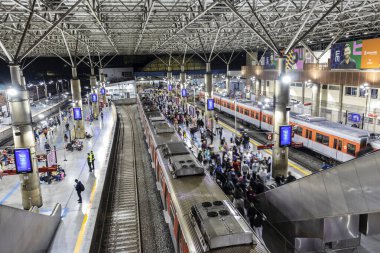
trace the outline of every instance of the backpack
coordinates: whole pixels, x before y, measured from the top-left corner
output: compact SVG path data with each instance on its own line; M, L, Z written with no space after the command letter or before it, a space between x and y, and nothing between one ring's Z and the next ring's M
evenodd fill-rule
M81 183L80 184L80 190L83 192L85 189L84 185Z

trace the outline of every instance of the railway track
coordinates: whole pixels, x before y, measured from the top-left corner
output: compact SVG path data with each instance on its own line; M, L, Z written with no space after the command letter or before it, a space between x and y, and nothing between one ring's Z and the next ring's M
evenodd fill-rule
M106 212L106 216L101 241L100 252L141 252L141 234L140 227L138 187L137 182L137 170L142 168L142 161L138 158L141 147L140 142L136 142L135 129L135 123L132 118L129 106L120 107L120 129L118 139L118 152L115 166L113 168L113 174L111 180L111 188L109 195Z

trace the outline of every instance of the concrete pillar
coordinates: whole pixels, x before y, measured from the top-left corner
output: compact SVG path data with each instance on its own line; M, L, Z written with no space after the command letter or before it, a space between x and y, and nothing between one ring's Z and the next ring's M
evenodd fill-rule
M320 101L321 85L319 84L314 83L312 87L312 99L313 97L312 106L312 116L318 117L320 113Z
M266 82L268 81L264 80L263 85L263 96L267 96L267 83Z
M99 87L101 87L105 88L106 86L106 81L103 68L99 68ZM105 94L102 96L103 106L106 106L107 101L106 96L106 94Z
M261 98L260 97L262 94L262 81L263 80L259 79L257 81L257 98Z
M302 91L301 100L303 106L305 103L305 93L306 83L304 82L302 82Z
M229 96L231 92L231 73L229 69L229 64L227 64L226 73L226 88L227 96Z
M212 78L211 67L211 63L207 62L209 63L206 63L205 85L205 120L206 128L210 129L213 133L214 122L213 124L214 114L214 112L212 111L208 111L207 108L207 99L212 98L213 98L213 89Z
M93 75L93 70L90 72L92 72L90 78L91 94L96 94L98 99L97 102L92 102L92 112L95 118L99 115L99 101L100 99L99 94L99 90L97 86L97 80L95 75Z
M343 122L343 105L344 89L344 85L340 85L339 98L339 103L338 120L339 122ZM347 114L346 117L348 116Z
M287 176L288 164L288 147L280 147L279 132L280 126L285 125L289 125L289 113L287 108L289 101L289 83L285 83L282 77L285 76L285 68L286 58L278 58L278 66L279 80L277 80L275 84L274 107L274 144L272 156L272 165L273 169L272 176L274 178L277 176L282 175Z
M48 98L48 94L47 85L44 81L44 90L45 98Z
M29 148L31 154L33 171L32 173L20 175L21 186L22 204L24 209L27 210L34 206L40 207L43 205L38 170L38 166L36 156L34 135L33 133L31 112L28 91L22 86L21 77L18 65L11 65L10 70L13 89L17 90L16 94L12 96L9 96L10 101L9 102L11 117L13 136L15 148Z
M18 71L20 72L20 77L21 83L20 83L22 87L24 87L26 90L26 81L24 76L22 70Z
M80 80L77 77L77 71L76 67L73 67L72 69L71 90L72 96L73 108L80 108L82 112L82 119L80 120L76 120L74 121L74 125L75 137L81 139L85 139L84 115L82 103L81 92Z

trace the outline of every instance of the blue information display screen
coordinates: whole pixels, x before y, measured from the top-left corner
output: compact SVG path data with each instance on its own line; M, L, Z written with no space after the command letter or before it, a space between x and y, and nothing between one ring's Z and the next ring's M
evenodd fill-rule
M82 113L81 108L73 108L74 121L75 120L82 120Z
M31 149L25 148L22 148L18 149L14 149L14 158L15 162L16 172L18 174L32 173L33 170L31 157L30 150Z
M173 85L169 84L168 89L168 91L172 91L172 86Z
M280 130L279 137L280 141L279 146L282 147L287 147L291 145L292 139L292 126L288 125L286 126L280 126Z
M182 89L181 93L182 97L187 97L187 90L186 89Z
M102 95L105 95L106 93L106 91L104 87L103 88L102 87L100 91Z
M349 121L358 123L361 122L361 115L356 113L348 113L348 119Z
M92 94L91 97L92 98L92 102L97 102L97 94Z
M212 111L210 110L214 110L214 99L207 99L207 110Z

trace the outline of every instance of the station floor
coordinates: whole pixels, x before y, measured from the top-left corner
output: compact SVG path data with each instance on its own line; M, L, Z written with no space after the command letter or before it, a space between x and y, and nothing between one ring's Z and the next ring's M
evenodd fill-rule
M114 128L116 120L116 112L114 107L108 107L103 109L104 115L104 120L100 119L91 123L85 122L86 131L92 135L92 138L83 140L84 149L80 151L75 150L72 152L64 150L64 142L63 137L65 132L63 123L55 129L53 134L48 134L48 141L51 146L56 146L58 163L66 171L66 176L63 181L58 182L54 181L50 184L45 183L41 183L41 187L43 202L43 206L38 210L42 214L49 215L56 203L62 204L62 220L56 233L49 252L88 252L90 246L92 235L104 182L106 169L108 164L108 159L114 133ZM22 208L21 199L20 185L18 176L4 176L0 182L0 204L18 208ZM78 179L85 185L85 190L82 194L83 204L77 203L78 196L74 188L75 183L74 179ZM89 173L87 162L87 153L92 150L95 155L95 172ZM37 146L37 153L44 153L45 138L41 134L40 142ZM85 116L89 113L88 108L85 108Z
M288 169L297 179L311 174L311 171L296 163L290 160L289 161L289 167ZM230 138L236 135L236 130L223 122L219 121L217 125L216 122L214 128L219 127L223 127L223 136L227 141L230 145ZM181 125L181 129L186 129L187 133L187 143L190 145L194 144L196 148L201 147L200 140L200 134L199 130L195 135L196 137L196 141L192 142L190 133L189 129L187 129L185 125ZM214 138L213 143L214 150L219 153L218 149L220 142L218 133ZM251 148L250 150L257 152L257 146L262 145L250 138L250 144ZM261 151L264 157L269 157L273 154L271 150L266 149ZM269 184L273 183L273 181L266 182ZM208 138L208 143L210 141Z

